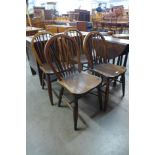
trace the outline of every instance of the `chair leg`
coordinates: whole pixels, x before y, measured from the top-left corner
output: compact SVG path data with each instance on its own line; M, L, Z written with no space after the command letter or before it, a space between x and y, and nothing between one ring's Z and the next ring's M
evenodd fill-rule
M42 87L42 70L40 69L38 64L37 63L38 72L40 84Z
M98 86L97 90L98 88L98 96L99 102L100 110L102 110L102 99L101 86Z
M42 89L44 89L45 84L44 80L45 76L45 74L46 73L42 72Z
M122 87L123 97L125 94L125 74L123 74L122 77Z
M58 107L62 106L61 105L62 96L64 91L64 87L61 87L60 93L59 96Z
M52 87L50 77L49 73L48 75L47 73L47 78L48 88L48 92L51 104L51 105L55 105L53 104L53 100Z
M74 126L74 130L77 130L77 126L78 116L78 99L76 95L75 96L75 101L73 105L73 112Z
M84 65L82 64L81 64L82 71L84 71L83 67L84 69Z
M117 78L115 78L113 83L113 87L116 87L117 83L117 81L116 83Z
M107 105L109 96L109 79L107 79L106 85L105 98L104 107L104 111L108 110L107 109Z

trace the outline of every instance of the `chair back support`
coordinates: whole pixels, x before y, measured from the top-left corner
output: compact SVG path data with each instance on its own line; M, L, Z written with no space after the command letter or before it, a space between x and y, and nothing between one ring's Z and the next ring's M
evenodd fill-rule
M103 35L100 33L96 31L93 31L89 33L85 36L83 46L84 52L85 52L88 59L88 63L91 68L93 68L93 64L94 65L102 63L105 63L107 58L106 47L106 42Z
M80 73L81 69L80 58L80 54L78 46L74 39L70 37L63 34L59 34L53 37L46 43L44 53L45 53L45 57L47 62L50 66L53 71L59 80L63 79L62 78L71 74L74 74L77 70L77 69L73 60L75 54L76 56L77 54L78 62L78 70Z
M83 38L82 34L78 29L74 28L71 28L67 29L64 33L64 34L73 38L77 43L79 47L81 54L83 54Z
M45 32L39 32L33 36L33 38L31 42L32 51L36 60L37 61L39 65L41 65L45 63L46 63L45 57L44 54L44 48L46 43L50 38L54 36L53 34L47 31L43 31Z
M84 38L84 42L83 46L84 50L86 53L89 63L89 67L92 68L93 68L93 65L95 65L103 63L111 63L117 65L118 65L126 67L127 60L128 58L129 46L126 46L109 42L106 42L103 36L98 32L91 32Z

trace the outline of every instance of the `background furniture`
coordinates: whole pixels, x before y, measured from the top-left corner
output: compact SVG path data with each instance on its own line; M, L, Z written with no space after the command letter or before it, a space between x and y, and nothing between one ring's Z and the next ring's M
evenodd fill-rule
M74 26L62 25L46 25L45 27L47 31L49 31L53 33L59 33L63 32L69 28L74 28Z
M26 36L30 36L34 35L39 31L44 29L41 28L33 27L27 26L26 29Z

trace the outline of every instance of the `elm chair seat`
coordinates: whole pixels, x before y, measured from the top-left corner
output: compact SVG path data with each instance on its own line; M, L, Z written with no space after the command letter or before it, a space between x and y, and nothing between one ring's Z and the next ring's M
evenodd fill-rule
M62 80L58 80L58 84L59 83L65 87L70 93L75 94L82 94L86 93L98 86L101 82L101 78L99 78L90 74L89 74L85 72L80 72L82 73L77 73L68 77L63 78Z
M126 68L125 67L112 64L108 63L109 64L102 64L94 66L93 71L98 72L100 74L101 74L106 77L113 78L114 78L121 75L122 73L123 75L125 71L126 73Z

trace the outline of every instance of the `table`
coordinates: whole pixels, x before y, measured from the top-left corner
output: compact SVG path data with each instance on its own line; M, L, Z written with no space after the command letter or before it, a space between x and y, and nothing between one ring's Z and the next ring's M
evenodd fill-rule
M39 31L44 29L42 28L40 28L27 26L26 29L26 36L30 36L35 34Z
M40 82L41 84L41 72L39 66L36 61L32 53L31 45L31 41L33 37L34 36L27 36L26 39L26 51L27 57L30 67L32 75L36 75L37 73L39 76ZM118 52L115 54L120 54L124 52L129 51L129 40L127 39L123 39L115 38L111 36L104 36L104 37L107 42L108 47L111 48L109 47L117 49ZM81 31L83 35L84 36L88 34L90 32L87 32ZM106 35L106 33L104 32L101 34ZM110 53L113 55L116 53Z
M129 34L113 34L112 36L115 38L125 39L129 39Z

